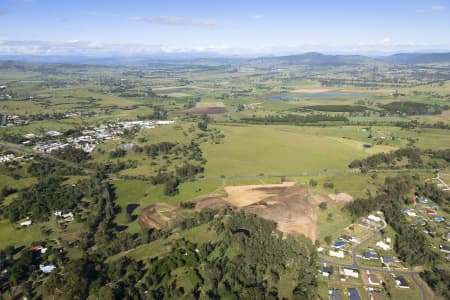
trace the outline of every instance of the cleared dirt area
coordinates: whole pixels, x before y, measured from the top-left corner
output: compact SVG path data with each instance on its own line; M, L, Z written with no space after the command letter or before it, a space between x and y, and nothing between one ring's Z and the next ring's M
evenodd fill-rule
M175 112L178 114L190 114L194 115L213 114L222 114L227 112L227 109L224 107L196 107L190 109L182 110Z
M153 204L146 207L141 212L138 217L138 222L143 231L147 231L153 229L160 230L165 228L171 225L176 219L177 211L177 207L172 206L164 203L158 204Z
M328 195L312 193L305 187L295 182L284 182L279 184L236 186L227 186L223 189L227 192L227 196L213 195L195 199L196 209L217 208L221 208L227 205L241 208L248 212L253 213L263 218L276 222L278 229L287 235L297 236L303 234L314 241L319 238L317 223L319 216L318 205L322 202L332 203L352 201L352 197L343 193L336 195L332 194Z
M450 117L450 110L446 110L448 111L443 111L441 114L441 116L446 117Z

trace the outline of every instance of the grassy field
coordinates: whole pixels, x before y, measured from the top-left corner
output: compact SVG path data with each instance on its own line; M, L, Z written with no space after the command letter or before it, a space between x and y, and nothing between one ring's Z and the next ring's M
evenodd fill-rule
M307 171L332 170L339 170L346 169L349 162L355 159L360 159L370 155L363 148L363 143L358 141L341 139L331 136L306 133L304 127L272 126L217 126L225 135L224 144L218 145L204 144L202 148L208 162L205 173L205 177L234 176L246 176L262 174L296 174ZM375 148L370 152L383 151L385 147Z

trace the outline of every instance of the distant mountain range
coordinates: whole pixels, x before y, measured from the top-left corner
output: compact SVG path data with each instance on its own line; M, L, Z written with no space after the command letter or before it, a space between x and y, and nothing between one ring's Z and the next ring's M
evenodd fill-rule
M309 52L307 53L284 56L269 56L254 58L232 57L213 55L215 54L203 54L201 57L199 54L189 53L172 55L168 54L157 54L146 56L125 56L105 57L83 56L44 56L14 55L0 56L0 60L7 61L6 60L41 63L62 63L112 66L116 65L139 66L145 66L159 64L190 65L208 66L235 65L239 65L253 67L281 67L287 65L329 66L362 65L370 63L405 64L416 65L414 64L450 63L450 52L446 53L400 53L387 56L377 56L377 57L358 55L332 55L315 52Z

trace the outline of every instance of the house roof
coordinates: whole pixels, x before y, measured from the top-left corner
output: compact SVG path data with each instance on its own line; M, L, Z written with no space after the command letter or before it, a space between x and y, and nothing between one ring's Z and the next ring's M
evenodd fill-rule
M344 241L337 241L334 245L334 247L342 247L346 245L346 242Z
M367 259L378 259L379 257L377 253L375 252L367 251L363 253L363 257Z
M393 263L395 262L395 258L392 256L382 256L383 263Z
M355 288L348 288L349 298L351 300L361 300L361 298L359 294L357 289Z
M331 290L330 291L329 296L330 300L340 300L342 299L340 293L339 294L339 289L335 289L335 288Z

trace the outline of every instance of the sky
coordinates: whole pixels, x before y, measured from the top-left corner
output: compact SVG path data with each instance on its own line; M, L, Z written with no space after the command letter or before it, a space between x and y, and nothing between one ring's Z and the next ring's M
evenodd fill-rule
M314 51L329 53L384 53L404 51L450 51L450 0L318 0L310 1L278 0L274 1L258 0L183 0L122 0L0 0L0 55L21 54L44 55L140 55L154 53L213 53L233 55L287 54Z

